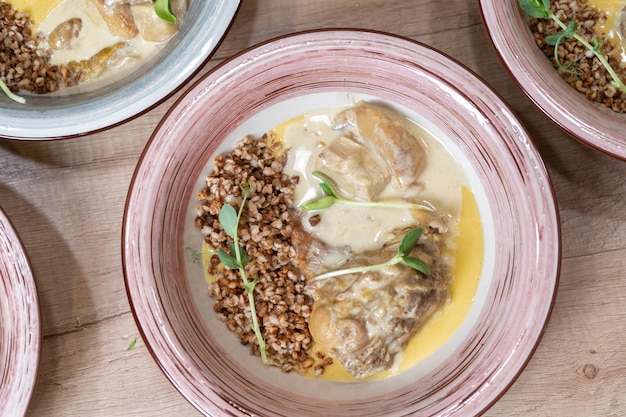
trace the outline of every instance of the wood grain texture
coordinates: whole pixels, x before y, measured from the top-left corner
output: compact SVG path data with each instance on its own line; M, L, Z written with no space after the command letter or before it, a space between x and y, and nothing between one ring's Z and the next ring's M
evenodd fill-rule
M626 333L622 331L626 312L623 301L626 286L626 164L592 150L571 139L534 108L509 77L492 48L482 26L478 3L466 0L448 0L445 5L431 0L294 0L245 0L224 42L196 79L221 61L247 47L279 35L316 28L355 27L391 32L426 43L457 59L486 80L507 101L528 129L543 157L555 187L562 222L563 260L559 289L552 316L539 347L520 377L486 416L626 416ZM135 165L156 124L179 94L144 115L111 130L75 139L43 143L0 141L0 203L21 237L31 261L40 296L43 334L41 366L29 416L193 416L200 415L175 389L157 367L141 339L131 351L126 350L138 335L126 296L121 265L121 228L125 199Z

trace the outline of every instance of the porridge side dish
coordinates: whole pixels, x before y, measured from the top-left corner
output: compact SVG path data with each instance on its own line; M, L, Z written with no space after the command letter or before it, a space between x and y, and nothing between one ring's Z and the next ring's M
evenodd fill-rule
M565 81L591 101L599 103L616 112L626 112L626 51L626 0L554 0L550 2L550 11L566 25L575 22L575 33L588 42L592 48L587 47L580 41L571 36L564 37L555 44L558 34L567 32L552 19L530 17L529 26L534 35L537 44L551 61ZM593 48L600 53L619 81L615 82L615 78L595 54Z
M0 47L0 77L11 92L16 93L22 90L41 94L93 80L124 70L132 70L133 66L145 59L164 44L177 31L178 23L170 23L157 16L152 0L0 0L0 22L2 33L2 43ZM172 0L171 10L180 20L186 12L187 0Z
M270 365L308 375L347 380L391 375L422 359L444 342L454 332L471 306L482 267L482 228L476 204L461 169L444 147L417 125L393 112L361 101L350 108L312 112L279 125L258 139L248 136L236 143L233 151L214 158L214 170L206 179L206 187L197 195L200 202L195 223L204 236L202 258L216 314L244 345Z

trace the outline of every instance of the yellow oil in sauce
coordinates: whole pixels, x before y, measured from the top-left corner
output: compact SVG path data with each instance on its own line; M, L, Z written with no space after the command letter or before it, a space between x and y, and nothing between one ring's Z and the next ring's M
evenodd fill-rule
M55 7L59 5L64 0L8 0L7 2L11 4L15 10L26 13L29 13L34 26L35 32L39 25Z
M450 299L436 315L431 318L411 340L404 351L396 366L389 370L378 374L369 380L380 379L395 375L408 369L425 359L443 345L459 327L467 315L473 303L482 270L484 253L483 229L478 206L473 193L468 187L462 186L462 206L457 229L458 233L454 238L456 249L453 253L454 261L452 268L453 280L449 288ZM332 365L328 366L320 378L328 380L341 381L355 381L354 377L345 371L339 362L335 361Z
M626 63L626 51L624 45L625 40L618 30L619 18L621 18L622 11L626 6L626 0L588 0L588 4L593 7L598 11L606 13L606 20L603 22L597 22L594 26L594 31L600 35L606 35L617 48L621 49L622 61Z

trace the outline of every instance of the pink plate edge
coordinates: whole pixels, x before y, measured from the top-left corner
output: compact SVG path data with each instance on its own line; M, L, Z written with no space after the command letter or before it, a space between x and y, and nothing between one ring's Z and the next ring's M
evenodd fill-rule
M8 317L1 317L0 339L12 342L7 346L0 346L1 369L0 376L0 416L21 416L27 412L34 390L38 373L41 350L41 321L38 294L30 263L21 240L5 212L0 207L0 280L3 296L0 300L0 314L4 315L8 313Z

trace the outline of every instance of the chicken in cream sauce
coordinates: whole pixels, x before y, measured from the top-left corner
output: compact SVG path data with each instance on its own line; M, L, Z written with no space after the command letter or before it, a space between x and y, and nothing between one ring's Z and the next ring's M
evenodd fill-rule
M29 13L33 22L33 31L40 34L38 49L45 52L48 57L48 65L54 65L66 68L64 74L71 72L74 83L82 83L118 73L122 71L129 71L155 52L177 32L179 25L166 22L157 16L152 0L8 0L16 10ZM187 11L187 0L172 0L172 10L180 21Z
M308 291L314 301L309 327L316 342L341 362L346 371L358 378L365 378L390 368L397 354L402 352L410 339L447 299L448 269L441 256L447 230L446 217L426 209L363 208L330 207L329 209L305 213L302 218L302 228L296 228L295 241L300 267L309 278ZM424 203L418 198L424 186L418 181L426 166L427 156L424 146L395 119L382 110L360 101L354 106L338 113L331 122L331 133L317 155L310 155L309 165L331 178L343 196L362 201L412 201ZM379 270L350 274L317 281L314 277L328 271L356 266L381 264L396 255L402 237L414 226L425 230L412 254L427 263L431 271L428 276L400 263ZM303 172L303 176L310 177L311 172Z

